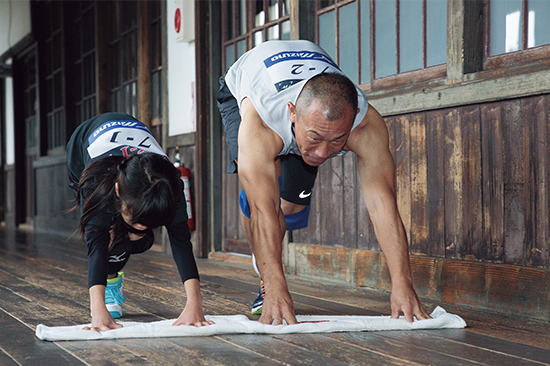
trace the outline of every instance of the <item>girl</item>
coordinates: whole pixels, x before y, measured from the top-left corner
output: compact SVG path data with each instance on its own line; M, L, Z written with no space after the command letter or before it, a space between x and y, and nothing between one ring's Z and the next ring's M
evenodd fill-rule
M75 193L76 203L81 209L80 231L88 247L88 282L92 320L91 330L102 331L122 327L113 320L122 316L122 304L125 300L122 293L123 281L122 269L132 254L142 253L150 248L154 241L152 229L163 225L167 228L173 255L187 295L186 305L174 325L190 325L201 326L213 323L204 319L198 272L192 250L185 203L179 171L171 163L145 125L127 114L107 113L87 120L76 129L67 145L67 168L69 185Z

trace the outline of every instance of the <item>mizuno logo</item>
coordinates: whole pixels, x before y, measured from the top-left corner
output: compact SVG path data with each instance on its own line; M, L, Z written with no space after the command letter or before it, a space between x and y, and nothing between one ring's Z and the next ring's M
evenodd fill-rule
M304 199L308 197L312 194L312 192L306 193L305 190L303 191L299 194L299 198Z
M108 262L115 263L121 262L125 260L124 255L125 257L126 252L121 253L123 254L118 255L114 255L110 256Z

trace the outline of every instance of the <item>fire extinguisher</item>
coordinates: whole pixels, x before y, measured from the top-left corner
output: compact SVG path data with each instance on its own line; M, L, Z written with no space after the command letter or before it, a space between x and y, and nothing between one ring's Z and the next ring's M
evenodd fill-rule
M186 203L186 207L188 216L188 224L190 231L195 231L195 223L193 206L192 197L192 193L191 184L193 177L191 170L186 167L181 163L181 159L179 151L179 147L176 147L175 161L174 166L181 172L180 178L183 182L184 186L183 191Z

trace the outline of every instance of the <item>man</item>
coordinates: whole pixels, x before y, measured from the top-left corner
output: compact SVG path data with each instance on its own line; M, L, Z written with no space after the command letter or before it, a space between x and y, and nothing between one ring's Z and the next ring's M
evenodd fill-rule
M378 241L386 258L392 280L391 306L393 319L403 313L408 321L429 318L413 289L406 234L397 208L394 181L394 163L390 152L387 128L381 116L367 101L365 94L351 82L321 48L308 41L271 41L260 45L243 55L220 80L221 86L218 96L218 104L224 124L230 162L228 173L238 172L243 188L240 199L242 212L241 222L263 281L259 297L263 299L260 322L268 324L296 323L293 305L287 286L282 263L282 242L285 230L296 230L307 226L311 194L318 166L331 157L351 151L356 154L363 196L373 224Z

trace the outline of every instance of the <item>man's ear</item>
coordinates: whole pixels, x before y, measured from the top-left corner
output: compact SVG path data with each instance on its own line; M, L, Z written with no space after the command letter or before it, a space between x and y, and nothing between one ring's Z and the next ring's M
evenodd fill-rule
M115 190L117 197L121 197L119 195L119 189L118 182L115 182Z
M297 122L296 121L296 108L294 104L290 102L287 103L287 104L289 111L289 120L293 123Z

